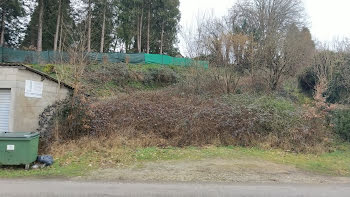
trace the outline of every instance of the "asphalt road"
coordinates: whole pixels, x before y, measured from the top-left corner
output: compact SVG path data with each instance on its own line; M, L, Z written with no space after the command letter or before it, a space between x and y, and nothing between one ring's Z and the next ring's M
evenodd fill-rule
M262 185L258 184L236 185L206 184L158 184L152 183L148 184L144 183L125 183L103 182L79 182L55 180L0 180L0 196L12 197L13 196L31 196L35 197L42 196L89 196L93 197L98 196L129 196L144 197L155 196L164 197L201 196L217 196L268 197L306 197L310 196L321 197L350 197L350 185L277 185Z

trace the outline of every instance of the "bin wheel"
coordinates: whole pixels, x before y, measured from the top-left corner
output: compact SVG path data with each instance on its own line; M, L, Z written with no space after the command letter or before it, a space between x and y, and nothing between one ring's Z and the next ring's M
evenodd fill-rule
M25 170L29 170L30 166L30 164L25 164Z

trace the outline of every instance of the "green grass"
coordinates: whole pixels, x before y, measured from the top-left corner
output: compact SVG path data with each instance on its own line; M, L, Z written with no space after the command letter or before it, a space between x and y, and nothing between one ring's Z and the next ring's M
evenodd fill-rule
M155 83L151 84L145 84L141 82L137 81L132 81L127 84L130 88L132 88L137 90L148 91L154 90L162 88L166 87L164 85Z
M263 150L255 148L227 147L220 147L198 148L191 147L186 149L172 148L165 149L153 148L138 149L134 155L137 161L151 161L174 160L194 159L193 160L212 158L221 158L225 159L246 158L256 158L281 164L292 165L300 169L323 174L349 176L350 174L350 150L342 151L336 151L332 153L327 153L319 155L309 154L302 154L288 153L278 150Z
M309 154L300 154L288 153L277 150L263 150L255 148L246 148L227 146L229 147L215 147L199 148L195 147L179 148L154 148L156 147L134 149L128 148L116 148L108 152L85 150L69 151L59 158L56 158L55 164L50 167L38 170L31 170L27 171L21 168L4 168L0 170L0 177L4 178L33 177L70 177L83 176L94 170L105 167L110 168L126 167L130 165L141 164L145 162L151 162L175 160L195 160L215 158L228 159L249 159L256 158L280 164L291 165L303 170L327 175L350 176L350 149L346 148L341 151L336 151L332 153L327 153L319 155Z
M302 92L302 91L298 86L298 80L294 79L289 80L285 81L283 85L283 89L291 96L289 97L293 97L296 102L301 105L305 104L309 105L313 103L312 102L313 100L311 95L307 95L307 94Z
M178 73L182 72L186 72L188 69L187 67L179 66L166 65L152 64L128 64L128 69L131 71L135 71L146 72L153 69L157 69L168 68L173 70Z
M52 166L41 169L33 170L25 170L24 171L23 166L9 167L5 167L0 170L0 177L7 178L33 177L47 177L58 178L62 177L63 178L80 176L87 173L92 170L96 169L96 167L90 166L89 165L90 158L89 158L85 155L83 155L78 161L78 159L68 165L64 165L64 160L60 159L56 161L55 162Z
M91 94L98 97L109 97L121 92L129 91L133 90L137 91L138 90L146 91L159 89L170 85L170 83L166 83L161 81L157 81L157 76L161 75L163 76L170 77L175 76L179 78L182 74L188 70L188 68L180 66L166 66L154 64L130 64L126 65L122 64L109 64L105 65L99 64L90 64L85 69L86 72L95 72L102 68L100 67L104 65L107 73L109 68L114 68L117 69L110 71L116 72L116 70L120 69L120 76L117 74L114 78L107 80L103 80L99 78L93 78L85 77L81 80L82 84L86 87L91 87L91 89L86 90ZM57 78L56 74L52 71L55 67L59 72L63 72L65 73L63 81L67 83L72 82L73 76L72 70L69 66L65 65L43 64L33 64L28 66L47 74L54 78ZM134 74L142 76L140 79L131 78ZM123 79L123 82L119 81Z
M99 85L95 84L94 83L94 87L91 91L92 94L98 97L106 97L115 95L117 93L123 89L117 84L113 81L109 81L109 82L98 84Z

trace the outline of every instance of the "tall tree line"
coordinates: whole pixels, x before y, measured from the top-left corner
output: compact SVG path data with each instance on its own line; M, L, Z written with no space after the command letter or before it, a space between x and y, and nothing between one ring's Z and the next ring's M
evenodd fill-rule
M178 42L177 35L179 29L180 13L179 8L180 4L179 0L52 0L48 1L44 0L7 0L0 2L1 32L0 46L11 46L11 38L17 36L15 31L11 31L10 26L10 21L13 22L21 22L21 17L31 18L23 33L24 39L20 41L20 47L27 49L34 49L38 51L47 50L62 51L75 45L75 38L84 38L85 42L85 50L88 52L112 52L116 51L132 53L156 53L173 55L177 55L179 52L175 45ZM23 11L24 2L32 2L34 11L29 15Z
M0 47L5 45L10 46L16 46L19 35L22 31L21 27L23 27L21 23L20 18L24 16L26 12L25 13L24 6L24 2L20 0L1 0L0 3Z

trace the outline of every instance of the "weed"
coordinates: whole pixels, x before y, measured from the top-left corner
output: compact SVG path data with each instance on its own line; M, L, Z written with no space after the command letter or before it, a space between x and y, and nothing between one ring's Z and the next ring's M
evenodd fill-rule
M332 112L332 118L331 122L334 126L334 129L336 133L337 134L344 140L349 142L350 140L350 110L348 109L339 109Z

